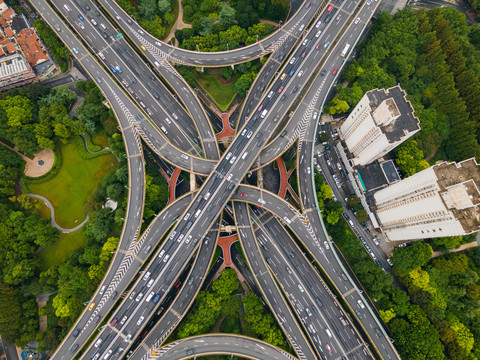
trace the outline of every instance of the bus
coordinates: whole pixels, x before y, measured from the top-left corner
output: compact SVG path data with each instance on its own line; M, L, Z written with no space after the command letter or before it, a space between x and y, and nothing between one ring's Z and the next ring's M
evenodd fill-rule
M342 58L343 56L344 58L349 50L350 46L351 45L347 43L341 54Z
M327 7L327 12L331 12L333 8L333 7L332 3L331 5L329 5L328 9Z

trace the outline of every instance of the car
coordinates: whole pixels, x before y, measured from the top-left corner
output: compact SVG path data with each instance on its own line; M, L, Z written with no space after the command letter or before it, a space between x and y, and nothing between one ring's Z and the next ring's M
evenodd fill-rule
M79 22L78 24L81 29L85 29L83 22Z
M289 76L293 76L296 70L295 68L293 69L289 72Z
M390 258L386 258L388 259L386 260L389 265L389 266L393 267L393 263L391 259Z
M141 49L144 51L147 51L146 47L143 45L141 45Z
M84 21L84 17L80 14L78 16L79 20Z
M72 336L75 338L76 337L80 334L81 330L82 329L78 328L74 330L72 334Z
M97 347L98 348L101 344L103 340L103 339L100 338L95 342L94 347Z
M248 194L244 193L240 193L240 196L243 197L248 197Z
M129 299L134 299L136 294L136 291L132 291L130 295Z
M281 93L283 91L284 87L283 85L279 87L281 88L278 89L278 93Z
M307 52L307 50L303 51L303 52L301 56L303 58L306 56Z
M233 164L237 158L236 156L233 156L231 160L230 159L230 164Z
M110 326L113 327L115 327L118 321L118 320L119 319L115 318L110 322Z
M124 316L120 322L121 326L122 324L123 326L128 318L128 316Z
M324 241L325 248L328 250L330 248L328 242L329 241Z
M302 43L303 46L307 45L307 44L309 40L307 39L305 39Z
M307 167L307 174L310 174L311 172L311 171L310 167Z
M359 319L363 319L363 315L361 313L357 308L355 311L355 312Z
M319 43L318 43L315 48L316 49L318 50L321 46L323 44Z
M132 338L132 334L130 333L125 337L124 341L127 342L131 340Z
M308 8L311 6L311 2L308 2L305 7Z
M358 24L360 20L360 19L361 18L357 17L354 22L356 24Z
M135 299L136 302L139 302L143 296L143 293L139 293Z
M329 5L328 9L327 7L327 12L331 12L334 6L331 4L332 5Z
M359 307L362 309L366 308L365 307L365 306L361 300L358 300L357 302Z
M286 99L287 95L288 94L283 94L281 97L281 101L284 101Z
M148 334L148 330L145 330L141 335L142 340L144 338L146 338L144 337Z
M321 21L318 21L315 26L317 29L321 26Z
M265 205L266 203L266 201L260 198L259 197L258 201L260 204Z
M145 316L140 316L140 317L137 322L138 327L140 324L141 326L142 321L143 323L144 317Z
M89 311L90 311L94 308L95 304L96 303L92 302L89 307Z
M258 109L258 111L261 111L262 110L264 105L262 104L261 104Z
M286 73L283 73L281 77L280 76L280 80L284 80L287 75Z
M304 288L299 284L298 283L298 287L301 292L304 292Z
M91 21L94 26L97 26L97 23L92 17Z
M249 131L247 135L247 138L249 138L253 135L253 131ZM229 159L228 157L227 160Z
M78 54L79 53L77 49L74 47L73 46L72 51L76 54Z
M160 299L160 295L157 294L153 300L153 303L157 303Z
M119 66L117 64L116 69L119 74L121 74L123 72Z
M379 328L375 328L375 331L378 338L383 337L383 335L380 329Z
M180 280L176 283L175 288L178 289L182 283Z
M332 349L329 344L324 345L326 346L326 348L330 354L332 351Z
M332 75L335 75L337 73L338 69L339 68L334 68L333 72L332 70Z
M110 68L111 72L115 74L116 73L116 69L112 66Z
M292 274L292 272L290 268L291 267L286 266L286 271L287 269L288 274Z
M321 34L321 30L317 31L317 32L315 36L317 39Z
M296 93L298 91L299 87L297 86L295 86L292 91L292 93Z
M294 64L296 60L296 59L294 56L290 61L289 63L292 64Z
M331 42L326 42L323 46L325 49L328 48L328 47L330 43Z
M85 5L86 11L89 11L90 9L91 8L87 5Z

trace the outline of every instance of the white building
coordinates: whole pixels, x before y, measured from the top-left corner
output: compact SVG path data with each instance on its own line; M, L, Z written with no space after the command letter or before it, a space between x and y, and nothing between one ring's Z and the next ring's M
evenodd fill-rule
M351 160L353 165L365 165L375 160L380 158L397 146L420 130L419 121L414 115L414 111L412 105L405 97L405 92L398 86L385 90L380 90L376 89L366 93L348 117L340 129L340 137L345 143L349 151L353 156Z
M374 196L376 209L375 211L382 230L390 241L417 239L464 235L480 231L480 194L479 190L480 180L480 167L474 158L458 163L450 163L444 162L433 166L411 176L375 193Z

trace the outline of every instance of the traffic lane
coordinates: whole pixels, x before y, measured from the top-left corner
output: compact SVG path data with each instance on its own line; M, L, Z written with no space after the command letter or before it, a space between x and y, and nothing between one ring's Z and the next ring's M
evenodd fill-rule
M255 187L247 185L240 185L231 199L246 201L258 206L262 207L274 214L287 223L296 234L303 234L300 239L313 255L319 263L327 272L341 293L345 293L351 290L353 286L350 281L344 279L345 273L339 264L335 261L330 261L335 258L332 252L333 251L322 228L317 229L311 219L302 215L287 202L276 195L265 190L261 190ZM313 232L309 227L313 226Z
M148 229L149 238L139 240L145 247L151 246L153 248L160 237L159 234L163 234L169 226L163 220L171 214L177 214L185 209L190 199L190 195L187 195L173 203L158 215L158 217L153 221ZM89 326L96 315L105 316L114 304L106 302L101 308L95 307L93 312L89 310L89 305L87 305L85 312L72 329L80 329L80 334L76 339L72 337L69 338L70 342L65 341L65 346L72 346L75 341L80 344L87 341L95 327ZM105 286L108 288L113 278L119 277L121 280L113 290L119 294L125 290L131 279L141 266L143 262L135 261L132 265L125 270L121 269L115 274L110 270L99 288ZM103 296L97 292L91 302L98 304ZM139 258L146 255L143 251L139 251ZM116 296L110 300L117 301ZM117 269L111 265L110 269ZM132 238L137 239L136 236Z
M308 359L316 357L314 352L304 337L299 325L287 304L271 274L268 270L267 266L258 246L252 227L248 206L244 203L235 201L234 206L235 220L237 225L239 237L247 259L264 299L268 302L269 306L288 339L291 344L299 356L303 355Z
M266 245L261 249L265 257L271 254L281 260L278 266L274 260L270 268L277 267L278 276L277 279L287 285L290 280L295 291L295 285L302 284L304 291L310 295L305 308L309 307L310 313L305 314L304 320L314 320L317 316L317 321L321 328L328 336L324 338L332 345L330 338L332 338L331 334L335 335L337 342L336 349L342 349L347 353L353 350L362 341L359 335L355 332L354 326L346 326L343 322L346 316L339 305L336 301L334 296L315 270L304 256L302 252L296 245L294 241L276 219L266 213L269 217L264 217L259 230L265 234L264 243L273 245L271 247ZM283 268L280 264L288 264L290 268ZM262 210L257 210L261 217ZM317 315L322 316L319 320ZM283 279L279 278L283 275ZM295 275L297 279L293 277Z
M283 360L293 360L296 358L282 350L262 341L240 335L215 334L217 335L202 335L180 340L169 344L165 348L159 349L162 355L162 359L169 360L177 360L191 358L192 355L197 356L216 354L230 354L248 358L261 360L265 358Z
M357 346L361 339L354 331L353 327L343 327L341 321L345 315L339 308L328 288L318 276L315 270L310 266L300 250L276 219L258 208L254 211L261 220L256 225L256 233L262 244L262 252L267 259L269 266L284 290L301 319L308 334L321 353L328 353L327 344L333 349L332 353L344 355Z
M218 229L219 223L218 221L207 235L209 239L204 241L200 247L196 260L189 275L188 280L184 285L171 306L171 307L149 332L143 343L149 348L160 346L163 341L174 330L174 326L177 325L183 316L179 317L177 315L184 315L189 308L191 304L195 299L197 294L200 289L212 259L215 249L219 233ZM147 354L144 346L139 346L133 354L131 359L140 359Z
M172 47L167 44L160 42L149 34L144 31L139 27L137 31L143 35L149 42L154 43L166 53L171 55L171 58L177 59L181 62L194 66L203 65L217 66L240 62L257 57L263 54L263 50L271 46L282 38L283 33L280 30L259 42L246 47L216 54L196 52ZM320 1L312 1L309 8L302 6L288 22L284 26L282 30L295 35L299 32L296 28L299 20L308 23L314 15L316 11L322 4ZM128 15L115 3L110 3L104 0L100 1L121 24L126 25L139 26L130 20ZM189 59L197 60L192 64ZM229 57L218 56L224 54ZM238 52L239 56L235 57ZM124 18L128 18L126 22Z
M160 259L155 263L155 259L149 265L145 271L150 272L151 279L155 279L153 284L151 285L152 289L160 289L155 291L160 295L160 290L164 290L163 296L164 296L167 290L172 287L174 282L177 278L177 274L185 268L180 264L185 264L192 255L199 243L199 239L195 238L187 241L181 239L179 234L184 235L185 239L191 234L191 230L187 231L189 226L185 227L186 221L189 217L187 213L174 228L165 242L159 250L159 255ZM136 337L148 319L150 304L146 301L145 296L139 296L140 293L145 294L145 282L149 279L139 278L135 284L130 296L124 300L122 304L117 311L117 317L127 316L128 317L123 326L122 332L131 334ZM108 333L110 329L104 328L100 334L99 339L104 333ZM94 357L95 350L90 349L88 355ZM209 226L210 222L205 221L200 223L203 226ZM101 348L101 353L107 349L103 346L108 344L102 343ZM137 296L133 295L134 290ZM163 254L160 251L165 250ZM163 297L159 299L161 301Z
M132 95L140 93L141 97L133 96L139 105L152 116L153 112L143 104L144 102L151 103L156 103L152 94L148 92L142 82L136 82L130 86L134 85L137 89L135 91L126 87L126 78L129 83L132 76L129 69L138 69L143 68L144 72L149 71L140 60L137 54L133 55L133 50L122 42L123 37L121 37L110 44L109 49L114 52L114 60L108 61L104 53L105 61L110 69L116 68L117 71L111 70L117 78L122 79L122 84L127 91L131 90ZM93 34L101 31L98 26L90 21L83 21L79 33L83 34L84 38L90 39L90 46L98 52L97 47L104 48L107 41L100 37L98 38L100 43L96 45L87 34ZM78 10L80 16L83 9L76 7L76 3L65 1L73 8L57 7L67 19L74 17L76 13L74 10ZM185 120L189 118L184 109L175 101L166 102L177 111ZM189 147L190 142L186 139L179 138L178 146ZM155 85L161 85L150 71L150 80L143 80ZM163 85L156 92L169 92ZM195 140L198 135L193 131L191 131L190 137ZM176 132L183 132L182 128L178 128ZM129 62L123 59L129 56ZM186 126L186 130L194 127ZM107 19L102 20L108 24ZM97 20L102 21L100 16ZM141 78L137 72L136 76ZM120 53L124 56L119 56Z

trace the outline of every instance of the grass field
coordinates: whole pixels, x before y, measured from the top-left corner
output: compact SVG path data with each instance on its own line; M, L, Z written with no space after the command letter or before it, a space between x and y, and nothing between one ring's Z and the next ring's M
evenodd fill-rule
M69 255L77 248L85 247L86 243L86 239L82 232L82 228L74 232L65 234L60 234L60 239L56 243L51 246L42 250L39 254L41 261L41 270L44 271L51 267L51 266L58 265Z
M86 216L84 205L89 195L94 191L98 184L104 176L117 167L117 162L113 156L106 151L106 155L101 156L88 160L84 160L80 158L75 142L71 141L66 144L58 143L58 149L62 152L63 162L62 166L54 178L50 179L43 183L26 183L30 192L44 196L51 202L55 210L55 217L58 224L65 228L70 228L75 226L84 220Z
M234 88L234 82L228 85L221 84L217 79L219 75L215 74L209 74L207 75L200 75L197 79L197 81L202 88L214 101L217 106L223 111L227 111L230 105L234 99L236 95Z

